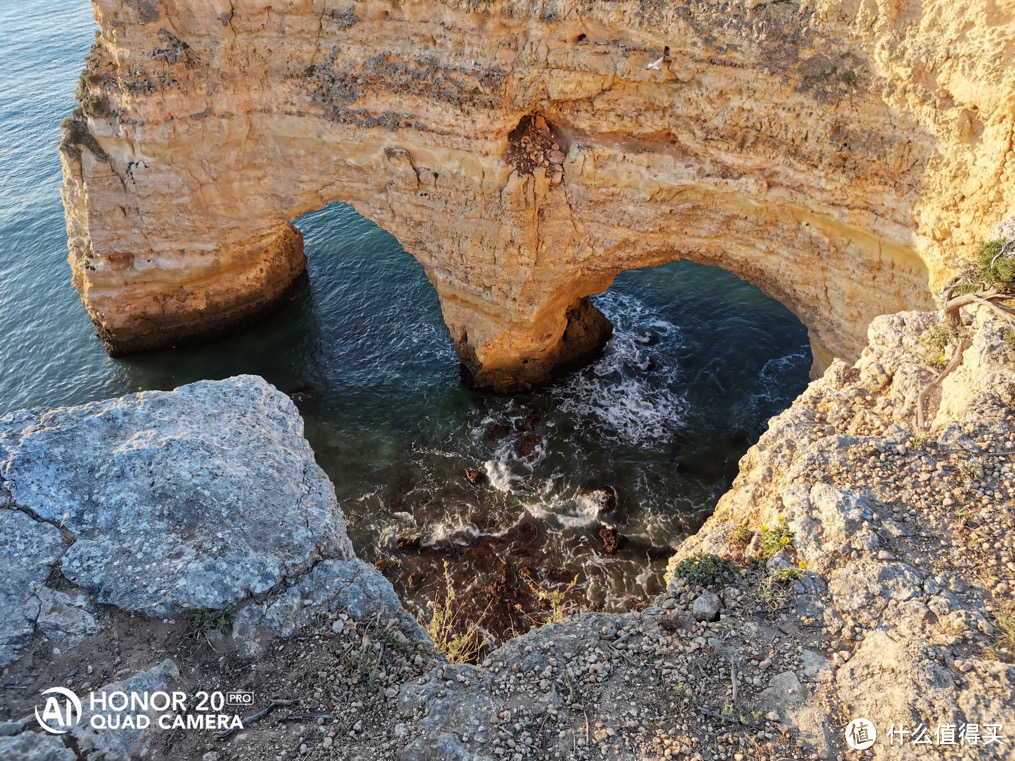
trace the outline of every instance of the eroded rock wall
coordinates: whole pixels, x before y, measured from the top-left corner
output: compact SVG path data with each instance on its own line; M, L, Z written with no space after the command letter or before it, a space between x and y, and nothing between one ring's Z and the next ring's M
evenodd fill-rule
M810 330L817 365L858 357L873 315L932 305L932 293L1014 205L1015 2L951 3L940 0L815 0L767 3L456 0L397 2L334 0L93 0L99 33L82 78L81 105L62 147L73 280L110 351L132 351L232 329L284 299L298 284L304 268L302 241L289 223L304 213L341 200L394 234L422 264L437 290L458 355L482 384L504 388L543 380L557 363L596 348L608 331L582 299L607 287L618 272L684 258L719 265L758 285L793 310ZM580 338L564 338L576 315L584 315Z

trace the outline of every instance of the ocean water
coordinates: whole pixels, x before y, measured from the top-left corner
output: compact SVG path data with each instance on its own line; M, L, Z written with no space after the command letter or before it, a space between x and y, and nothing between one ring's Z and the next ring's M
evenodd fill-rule
M25 407L64 405L246 373L260 374L296 399L318 460L333 480L359 554L380 564L406 602L420 609L444 584L444 560L456 585L476 589L518 574L551 585L579 576L572 594L589 606L617 609L635 604L659 588L667 553L702 522L735 476L737 461L765 427L806 386L810 357L805 330L791 313L753 287L720 270L682 262L624 274L595 301L617 329L600 360L541 392L505 398L464 390L437 298L418 263L388 234L343 205L334 205L296 221L305 234L311 286L303 295L247 332L211 344L115 360L107 358L69 281L60 187L59 122L73 109L73 92L94 28L87 0L0 0L0 69L6 73L0 106L0 413ZM586 490L606 484L616 492L616 507L605 512ZM605 552L600 532L605 525L628 540L614 554ZM518 453L525 437L538 444L527 458ZM470 468L482 474L475 485L465 477Z

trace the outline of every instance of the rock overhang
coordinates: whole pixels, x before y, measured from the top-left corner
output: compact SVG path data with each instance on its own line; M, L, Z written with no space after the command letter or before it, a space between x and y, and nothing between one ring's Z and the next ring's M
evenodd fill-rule
M456 350L478 384L504 388L544 382L568 357L568 316L621 271L686 258L723 267L759 286L794 311L810 332L816 365L860 356L868 322L878 314L934 305L933 292L1013 204L1009 144L1011 72L993 64L997 36L1013 24L1010 12L955 8L924 10L940 19L934 29L890 7L874 13L835 0L747 5L559 2L550 14L512 3L409 2L397 7L366 1L338 10L301 2L267 15L260 3L234 2L225 24L213 7L176 1L142 14L131 3L103 0L95 4L100 32L83 81L83 105L64 146L65 196L74 280L107 346L116 353L213 335L244 325L285 299L304 272L303 251L288 222L306 212L342 200L392 233L423 265L437 291ZM526 160L512 147L512 136L531 138ZM671 52L658 68L649 68L666 44ZM957 42L952 28L976 29ZM933 59L934 81L921 74ZM987 168L998 182L980 182Z

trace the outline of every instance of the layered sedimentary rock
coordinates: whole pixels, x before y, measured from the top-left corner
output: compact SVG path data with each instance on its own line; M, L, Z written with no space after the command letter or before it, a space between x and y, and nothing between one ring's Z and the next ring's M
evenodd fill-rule
M601 344L609 327L585 300L625 270L686 258L720 266L756 284L793 310L810 330L816 363L858 357L873 315L932 305L932 293L1014 205L1015 4L929 0L738 2L440 0L397 2L338 0L93 0L99 33L81 81L81 108L67 125L62 150L71 265L75 284L110 351L126 352L231 330L285 299L304 275L303 243L291 220L335 201L345 202L392 233L423 265L437 291L457 353L481 385L505 388L543 380L561 361L575 361Z

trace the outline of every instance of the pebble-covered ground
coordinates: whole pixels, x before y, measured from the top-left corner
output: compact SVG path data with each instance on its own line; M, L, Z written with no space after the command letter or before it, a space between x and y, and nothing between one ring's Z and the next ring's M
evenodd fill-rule
M645 611L623 615L585 614L531 632L492 652L481 666L444 664L431 652L386 643L383 629L338 625L283 645L277 696L301 695L298 710L323 717L279 724L285 710L220 744L208 743L206 761L247 758L431 759L762 759L847 757L844 728L851 718L868 717L882 733L874 757L909 758L915 746L888 742L890 728L925 726L932 743L918 749L930 757L1012 758L1015 732L1015 651L1010 618L1015 590L1015 478L1015 366L998 322L984 319L966 329L974 336L963 366L929 403L938 413L928 431L915 430L915 396L934 372L922 340L938 319L933 315L911 314L882 318L871 328L872 345L854 368L838 364L778 419L742 463L742 474L703 531L684 546L672 564L670 589ZM940 725L967 726L979 725L981 741L946 747L933 742ZM1001 724L1000 742L984 742L987 725Z
M770 426L741 463L740 476L701 531L682 545L670 563L668 589L643 611L624 614L586 613L545 625L490 651L479 665L450 664L428 644L412 640L404 621L381 613L358 621L345 612L313 614L293 636L262 643L257 658L246 657L242 638L179 623L134 625L126 618L103 631L109 642L96 674L67 673L67 685L83 679L103 683L171 656L178 671L171 684L190 693L219 686L254 692L255 704L244 709L245 727L220 738L209 732L151 733L145 742L151 759L338 759L353 761L454 759L492 761L627 759L798 759L858 757L846 747L845 727L853 718L867 719L879 737L864 757L1002 759L1015 757L1015 483L1015 345L1000 322L981 313L963 329L969 341L962 363L928 400L928 429L917 427L914 408L920 392L937 372L925 345L939 318L934 314L904 313L874 320L869 348L853 368L838 361ZM32 689L57 675L61 662L55 649L36 652L4 677ZM18 742L60 743L8 725Z

